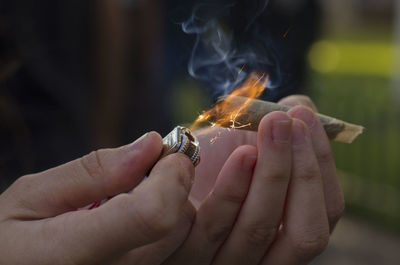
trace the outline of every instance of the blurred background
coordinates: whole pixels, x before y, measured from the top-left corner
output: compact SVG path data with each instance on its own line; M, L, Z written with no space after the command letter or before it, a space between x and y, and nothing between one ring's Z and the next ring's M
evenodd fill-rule
M366 129L363 135L350 146L333 143L335 157L346 199L346 216L338 226L328 249L314 264L398 264L399 260L400 239L399 235L400 227L400 162L399 98L400 86L400 1L392 0L375 1L361 0L355 1L339 0L337 1L321 1L324 17L323 29L317 41L313 43L308 53L309 76L307 86L308 93L315 99L320 111L338 117L363 125Z
M149 130L157 130L164 135L177 124L189 123L213 102L217 94L209 84L196 80L189 76L187 66L196 37L183 33L180 24L191 15L194 2L179 0L115 0L81 1L43 0L38 3L25 0L0 2L0 190L4 190L20 175L41 171L76 158L98 148L116 146L130 142ZM303 93L313 98L322 113L365 126L367 130L351 145L332 143L346 200L346 214L337 227L327 250L312 264L398 264L400 259L400 160L400 153L400 0L338 0L334 1L314 0L271 0L265 11L257 17L260 28L259 33L266 36L276 56L284 80L275 88L266 91L262 98L275 101L288 94ZM251 17L261 1L237 1L244 15L236 10L224 25L240 28L241 19ZM245 41L245 35L238 34L238 42ZM223 4L233 1L219 0Z

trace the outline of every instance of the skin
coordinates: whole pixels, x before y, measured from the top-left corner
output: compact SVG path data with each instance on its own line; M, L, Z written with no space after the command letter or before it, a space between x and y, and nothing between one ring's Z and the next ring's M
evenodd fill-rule
M266 115L261 122L259 132L227 131L216 128L196 132L202 146L202 161L195 171L189 159L183 155L170 155L157 162L162 147L161 138L157 133L150 133L133 143L117 149L100 150L61 166L41 173L22 177L0 196L0 242L10 242L0 247L0 264L189 264L286 264L306 264L322 251L327 244L330 233L343 212L344 203L329 142L321 125L314 115L315 107L309 99L303 96L293 96L284 99L281 103L292 106L301 104L309 107L295 106L288 113L276 112ZM75 210L112 195L117 195L101 207L92 210ZM219 139L212 145L209 140L217 135ZM147 179L140 181L151 170Z

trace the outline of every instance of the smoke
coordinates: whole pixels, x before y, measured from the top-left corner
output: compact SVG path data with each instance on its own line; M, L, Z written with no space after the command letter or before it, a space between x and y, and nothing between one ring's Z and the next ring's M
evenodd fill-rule
M230 93L235 88L246 79L249 73L254 72L265 73L269 75L268 88L275 88L279 86L281 82L280 67L277 53L274 49L268 33L262 26L258 19L265 11L268 4L268 0L258 1L230 0L223 3L209 3L203 2L195 6L191 16L188 20L181 24L182 29L185 33L195 35L196 39L190 58L188 66L189 74L194 78L205 82L214 89L217 95Z

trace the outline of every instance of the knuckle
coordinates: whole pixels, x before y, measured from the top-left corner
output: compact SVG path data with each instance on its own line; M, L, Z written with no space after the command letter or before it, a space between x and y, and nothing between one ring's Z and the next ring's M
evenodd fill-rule
M317 159L319 164L324 164L333 163L331 162L335 160L334 159L333 154L330 149L328 150L323 150L317 155Z
M81 163L88 176L94 179L98 179L103 177L101 176L104 176L104 169L102 165L99 153L99 151L94 151L86 155L79 159Z
M271 165L268 170L269 171L265 172L264 179L265 177L266 181L271 182L284 183L288 181L290 176L290 172L286 166L284 167L283 168L278 165Z
M176 155L171 155L165 158L164 165L165 166L159 168L159 174L163 174L164 171L165 173L165 169L172 170L173 170L172 174L171 175L173 176L174 180L178 182L180 186L182 186L187 190L185 191L189 191L192 185L192 180L194 176L194 167L191 163L191 161L189 165L189 161L183 161L183 159L189 159L185 157L181 158L181 157L185 155L179 154L174 154Z
M143 237L150 240L156 240L167 234L168 232L172 230L175 224L177 223L178 217L172 214L168 214L168 211L162 202L156 200L156 202L148 203L144 206L140 207L135 207L133 217L136 223L135 230L140 231ZM127 204L130 204L126 207L131 207L131 201L127 202Z
M245 236L247 243L251 246L259 247L260 246L267 246L273 241L275 237L277 232L277 228L274 228L256 225L257 226L252 226L247 228L245 231Z
M28 184L29 186L29 178L32 176L28 175L24 175L26 176L22 176L15 180L13 184L11 185L14 186L16 188L25 188Z
M207 238L210 243L223 243L230 233L232 229L232 226L230 225L215 225L211 227L210 226L207 230L206 228Z
M178 175L180 179L184 180L191 177L194 173L192 166L194 165L190 164L188 167L187 161L183 161L180 159L178 164L179 166ZM187 159L189 158L184 158ZM172 164L171 166L173 166Z
M174 173L180 177L185 177L189 176L193 174L193 169L191 168L192 164L191 163L188 167L188 161L184 161L184 159L188 159L185 155L181 154L173 154L163 158L160 163L157 164L157 171L162 172L166 171L164 170L167 169L176 171Z
M33 175L25 175L20 177L14 181L10 188L17 191L17 195L18 193L22 194L32 189L35 185L34 181L33 180L35 177L35 175L31 174Z
M308 260L318 255L324 251L329 241L329 229L325 228L313 230L315 231L309 231L299 236L294 239L294 248L296 255L301 259Z
M232 189L228 189L230 190L226 190L220 193L215 193L217 192L210 193L214 196L218 198L216 199L223 201L234 204L234 205L241 204L242 204L245 198L244 197L243 193L239 193L239 192Z
M298 174L298 178L303 180L305 181L309 181L313 179L321 174L319 168L316 166L309 165L305 165L300 169Z
M288 180L288 176L286 176L286 175L279 172L270 172L267 177L268 180L272 182L287 182Z
M35 200L32 200L32 196L37 196L37 185L42 183L38 183L35 179L40 174L34 174L26 175L19 177L2 195L0 193L1 197L9 198L8 203L6 199L5 202L9 205L7 205L6 209L12 209L13 212L17 214L22 210L22 216L26 217L26 213L30 216L35 216L35 217L39 215L36 208L35 204ZM41 196L43 199L44 197L42 194Z

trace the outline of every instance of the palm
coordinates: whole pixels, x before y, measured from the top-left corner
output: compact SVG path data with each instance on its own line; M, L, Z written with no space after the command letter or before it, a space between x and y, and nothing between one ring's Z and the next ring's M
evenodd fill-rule
M196 134L200 143L201 149L201 161L199 165L196 169L195 183L190 194L190 199L196 208L197 208L207 195L212 189L219 172L227 159L234 150L238 147L245 144L256 145L256 133L254 132L239 130L230 130L223 128L215 127L213 128L208 128L197 131Z

